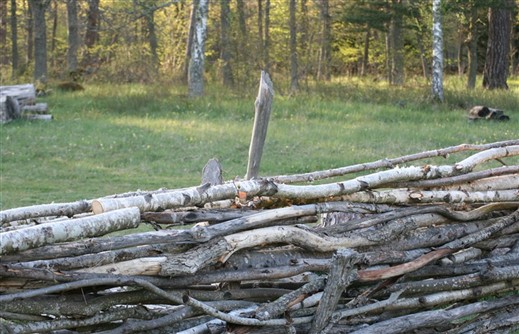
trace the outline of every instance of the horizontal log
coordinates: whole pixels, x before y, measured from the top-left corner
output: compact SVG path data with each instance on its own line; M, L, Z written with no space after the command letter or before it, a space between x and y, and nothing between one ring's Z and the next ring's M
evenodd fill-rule
M47 204L16 208L0 211L0 226L9 222L26 219L43 217L56 216L64 216L71 217L77 214L91 211L91 205L89 201L82 201L66 203Z
M37 103L33 105L26 105L22 107L22 113L29 114L44 114L48 113L48 107L47 103Z
M284 183L310 182L322 179L330 178L369 170L390 168L410 162L435 157L442 157L446 158L450 155L461 152L472 151L481 151L493 148L515 145L519 145L519 140L509 140L494 143L477 145L469 144L463 144L446 148L422 152L391 159L383 159L372 162L365 163L332 169L299 174L274 176L269 178L277 182Z
M53 116L49 114L25 114L21 117L24 119L31 120L36 120L49 121L53 120Z
M378 172L346 181L328 184L305 186L297 186L274 182L273 180L252 180L230 183L214 186L206 185L169 192L161 193L150 193L145 195L121 198L105 198L94 200L92 206L94 213L99 213L127 207L138 207L142 212L149 211L159 211L177 207L203 205L210 202L236 198L239 192L244 193L250 198L254 196L272 196L280 198L297 199L312 199L349 194L365 190L372 189L393 183L432 179L457 175L470 172L478 165L489 160L519 155L519 145L508 146L490 149L475 154L451 166L432 166L395 168L391 170ZM509 200L517 200L518 194L514 198Z
M138 227L140 220L140 213L138 209L133 208L111 212L106 214L62 221L54 223L48 223L19 230L0 233L0 254L5 254L12 253L55 243L102 235L118 230Z

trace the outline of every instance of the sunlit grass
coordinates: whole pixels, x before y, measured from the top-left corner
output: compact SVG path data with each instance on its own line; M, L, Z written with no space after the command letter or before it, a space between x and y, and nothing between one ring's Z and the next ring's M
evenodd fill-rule
M90 198L139 189L177 188L199 184L201 171L208 159L215 157L222 161L225 180L245 175L257 87L242 87L237 91L227 91L217 86L208 86L205 98L189 99L184 86L164 85L87 85L85 91L73 93L55 92L45 99L55 119L51 122L36 122L18 121L0 127L1 153L0 178L1 185L0 209L25 205ZM332 168L464 143L482 143L519 138L519 87L516 80L509 80L511 90L490 92L479 88L473 91L466 91L460 78L446 78L446 103L442 105L430 104L428 83L420 79L410 79L404 88L389 87L383 80L342 78L328 84L315 84L309 91L290 96L280 87L276 93L261 170L261 175L276 175ZM487 104L504 109L512 118L508 123L487 122L469 123L466 118L467 107L476 104ZM455 162L461 155L448 160L432 159L431 163ZM273 82L279 86L286 84Z

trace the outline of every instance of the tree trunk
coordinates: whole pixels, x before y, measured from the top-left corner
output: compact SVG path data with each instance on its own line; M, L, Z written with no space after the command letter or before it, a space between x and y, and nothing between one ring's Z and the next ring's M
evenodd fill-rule
M203 96L204 92L204 82L205 44L207 25L208 4L208 0L199 0L195 13L195 26L193 36L193 41L191 51L191 57L188 72L188 88L190 97Z
M318 0L320 15L321 26L320 51L319 56L317 78L319 80L323 79L328 81L331 77L330 69L331 57L331 18L329 12L329 0Z
M144 11L144 16L146 27L146 34L149 47L150 47L152 68L155 73L158 71L159 62L159 58L157 50L158 50L158 41L156 32L156 28L154 14L155 12L153 8L151 3L144 1L146 2L139 2Z
M263 53L264 63L264 70L268 73L270 73L270 14L271 2L270 0L266 0L265 5L265 12L264 39Z
M17 18L17 12L16 14L17 9L16 0L11 0L11 35L12 43L11 47L12 47L11 51L12 65L12 78L15 79L17 75L18 69L19 56L18 49L18 41Z
M263 22L263 0L259 0L257 1L258 9L258 15L257 19L258 27L258 41L257 52L259 56L259 62L260 68L264 69L265 68L264 57L264 43Z
M198 0L193 0L192 2L189 26L189 30L188 34L186 51L185 56L184 69L182 79L183 77L183 82L188 83L189 65L191 61L191 55L193 44L193 37L195 28L196 20L196 10L198 7Z
M300 77L304 79L307 85L307 81L309 69L309 55L310 51L308 45L309 45L308 38L308 23L309 25L307 0L301 0L300 4L301 14L301 18L299 27L300 35L299 42L299 47L302 52L299 58L300 63L303 62L302 68L302 72Z
M404 0L392 0L392 9L391 7L392 16L390 26L390 38L392 51L391 66L391 77L392 79L391 84L399 86L404 84L404 53L403 24L403 12Z
M27 8L25 9L26 23L27 30L26 41L27 49L25 63L26 67L33 60L34 52L34 30L33 11L32 9L33 5L33 1L27 1Z
M478 60L478 32L477 27L478 13L478 9L474 3L472 2L470 12L469 26L468 47L468 68L467 89L474 89L475 87L477 74Z
M8 14L7 6L8 0L0 0L0 44L2 47L0 50L0 64L5 65L9 62L8 50L5 46L7 45L7 23L8 19L7 12Z
M247 38L247 34L246 18L244 6L244 0L238 0L236 1L238 20L239 30L242 36L242 38Z
M441 4L441 0L433 0L433 25L432 29L433 39L433 59L432 88L432 94L434 99L440 102L444 102L443 83L443 34L442 21Z
M56 55L55 56L56 42L56 37L58 22L58 4L56 0L53 1L51 0L50 9L51 7L52 25L51 36L50 61L51 67L54 67Z
M289 17L290 39L290 74L291 72L290 81L290 91L294 92L298 91L299 87L298 76L298 66L297 43L297 37L296 14L296 0L290 0L289 5Z
M367 75L368 70L369 60L369 45L371 34L371 30L369 26L369 24L366 28L364 44L364 49L362 61L361 71L360 75L363 76Z
M34 69L34 79L39 81L46 82L47 78L47 48L46 31L47 33L46 25L45 12L51 0L31 0L34 20L34 28L35 32L34 41L34 58L35 62Z
M95 45L99 39L98 24L99 26L99 0L87 0L88 5L87 18L87 22L85 36L85 46L89 49L95 46Z
M86 67L91 65L94 61L92 53L95 46L99 39L99 0L87 0L88 5L87 16L86 29L84 37L84 43L86 48L83 59L81 61L82 67Z
M67 38L68 42L67 57L67 68L70 73L76 71L78 66L77 58L77 54L79 46L79 30L77 8L77 0L67 0L66 4L67 10L67 31L68 33Z
M497 7L491 7L488 14L489 22L488 40L485 65L483 77L483 87L489 89L508 89L507 80L508 75L510 43L511 19L511 10L514 6L513 0L503 0L503 6Z
M220 3L220 58L222 62L222 77L224 86L230 87L234 85L234 81L231 63L231 59L230 26L231 11L230 10L230 0L221 0Z

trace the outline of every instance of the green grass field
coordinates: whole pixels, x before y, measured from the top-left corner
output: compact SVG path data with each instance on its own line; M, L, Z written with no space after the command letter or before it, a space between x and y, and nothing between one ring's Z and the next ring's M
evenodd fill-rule
M223 165L225 180L245 175L257 87L244 88L231 92L216 86L207 87L206 97L197 100L185 97L186 87L166 84L149 86L136 84L128 85L86 84L86 91L71 93L56 91L44 99L55 119L51 122L35 121L18 121L1 126L0 209L36 204L94 198L121 192L199 185L201 170L209 158L217 157ZM403 88L388 87L385 83L368 80L347 79L311 86L308 91L292 96L286 95L286 85L275 86L276 94L261 169L261 175L289 174L331 168L466 143L484 143L519 138L519 78L509 80L510 91L491 92L479 89L467 93L460 79L448 78L445 88L447 102L441 106L430 102L428 86L419 80L411 81ZM484 104L504 109L511 117L510 122L467 122L466 109L475 104Z

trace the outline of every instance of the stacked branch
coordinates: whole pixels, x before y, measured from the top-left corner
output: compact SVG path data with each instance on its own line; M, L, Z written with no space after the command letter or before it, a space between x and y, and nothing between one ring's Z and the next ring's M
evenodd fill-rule
M14 333L57 332L63 330L99 333L222 333L226 332L255 333L397 333L432 330L453 333L471 332L476 329L496 333L519 329L519 196L519 139L483 145L462 145L330 170L222 183L220 172L211 171L217 177L190 188L120 194L92 200L11 209L0 212L0 332ZM449 155L459 155L458 163L433 165L430 160ZM335 182L314 184L310 181L332 178ZM133 230L146 224L150 231Z

